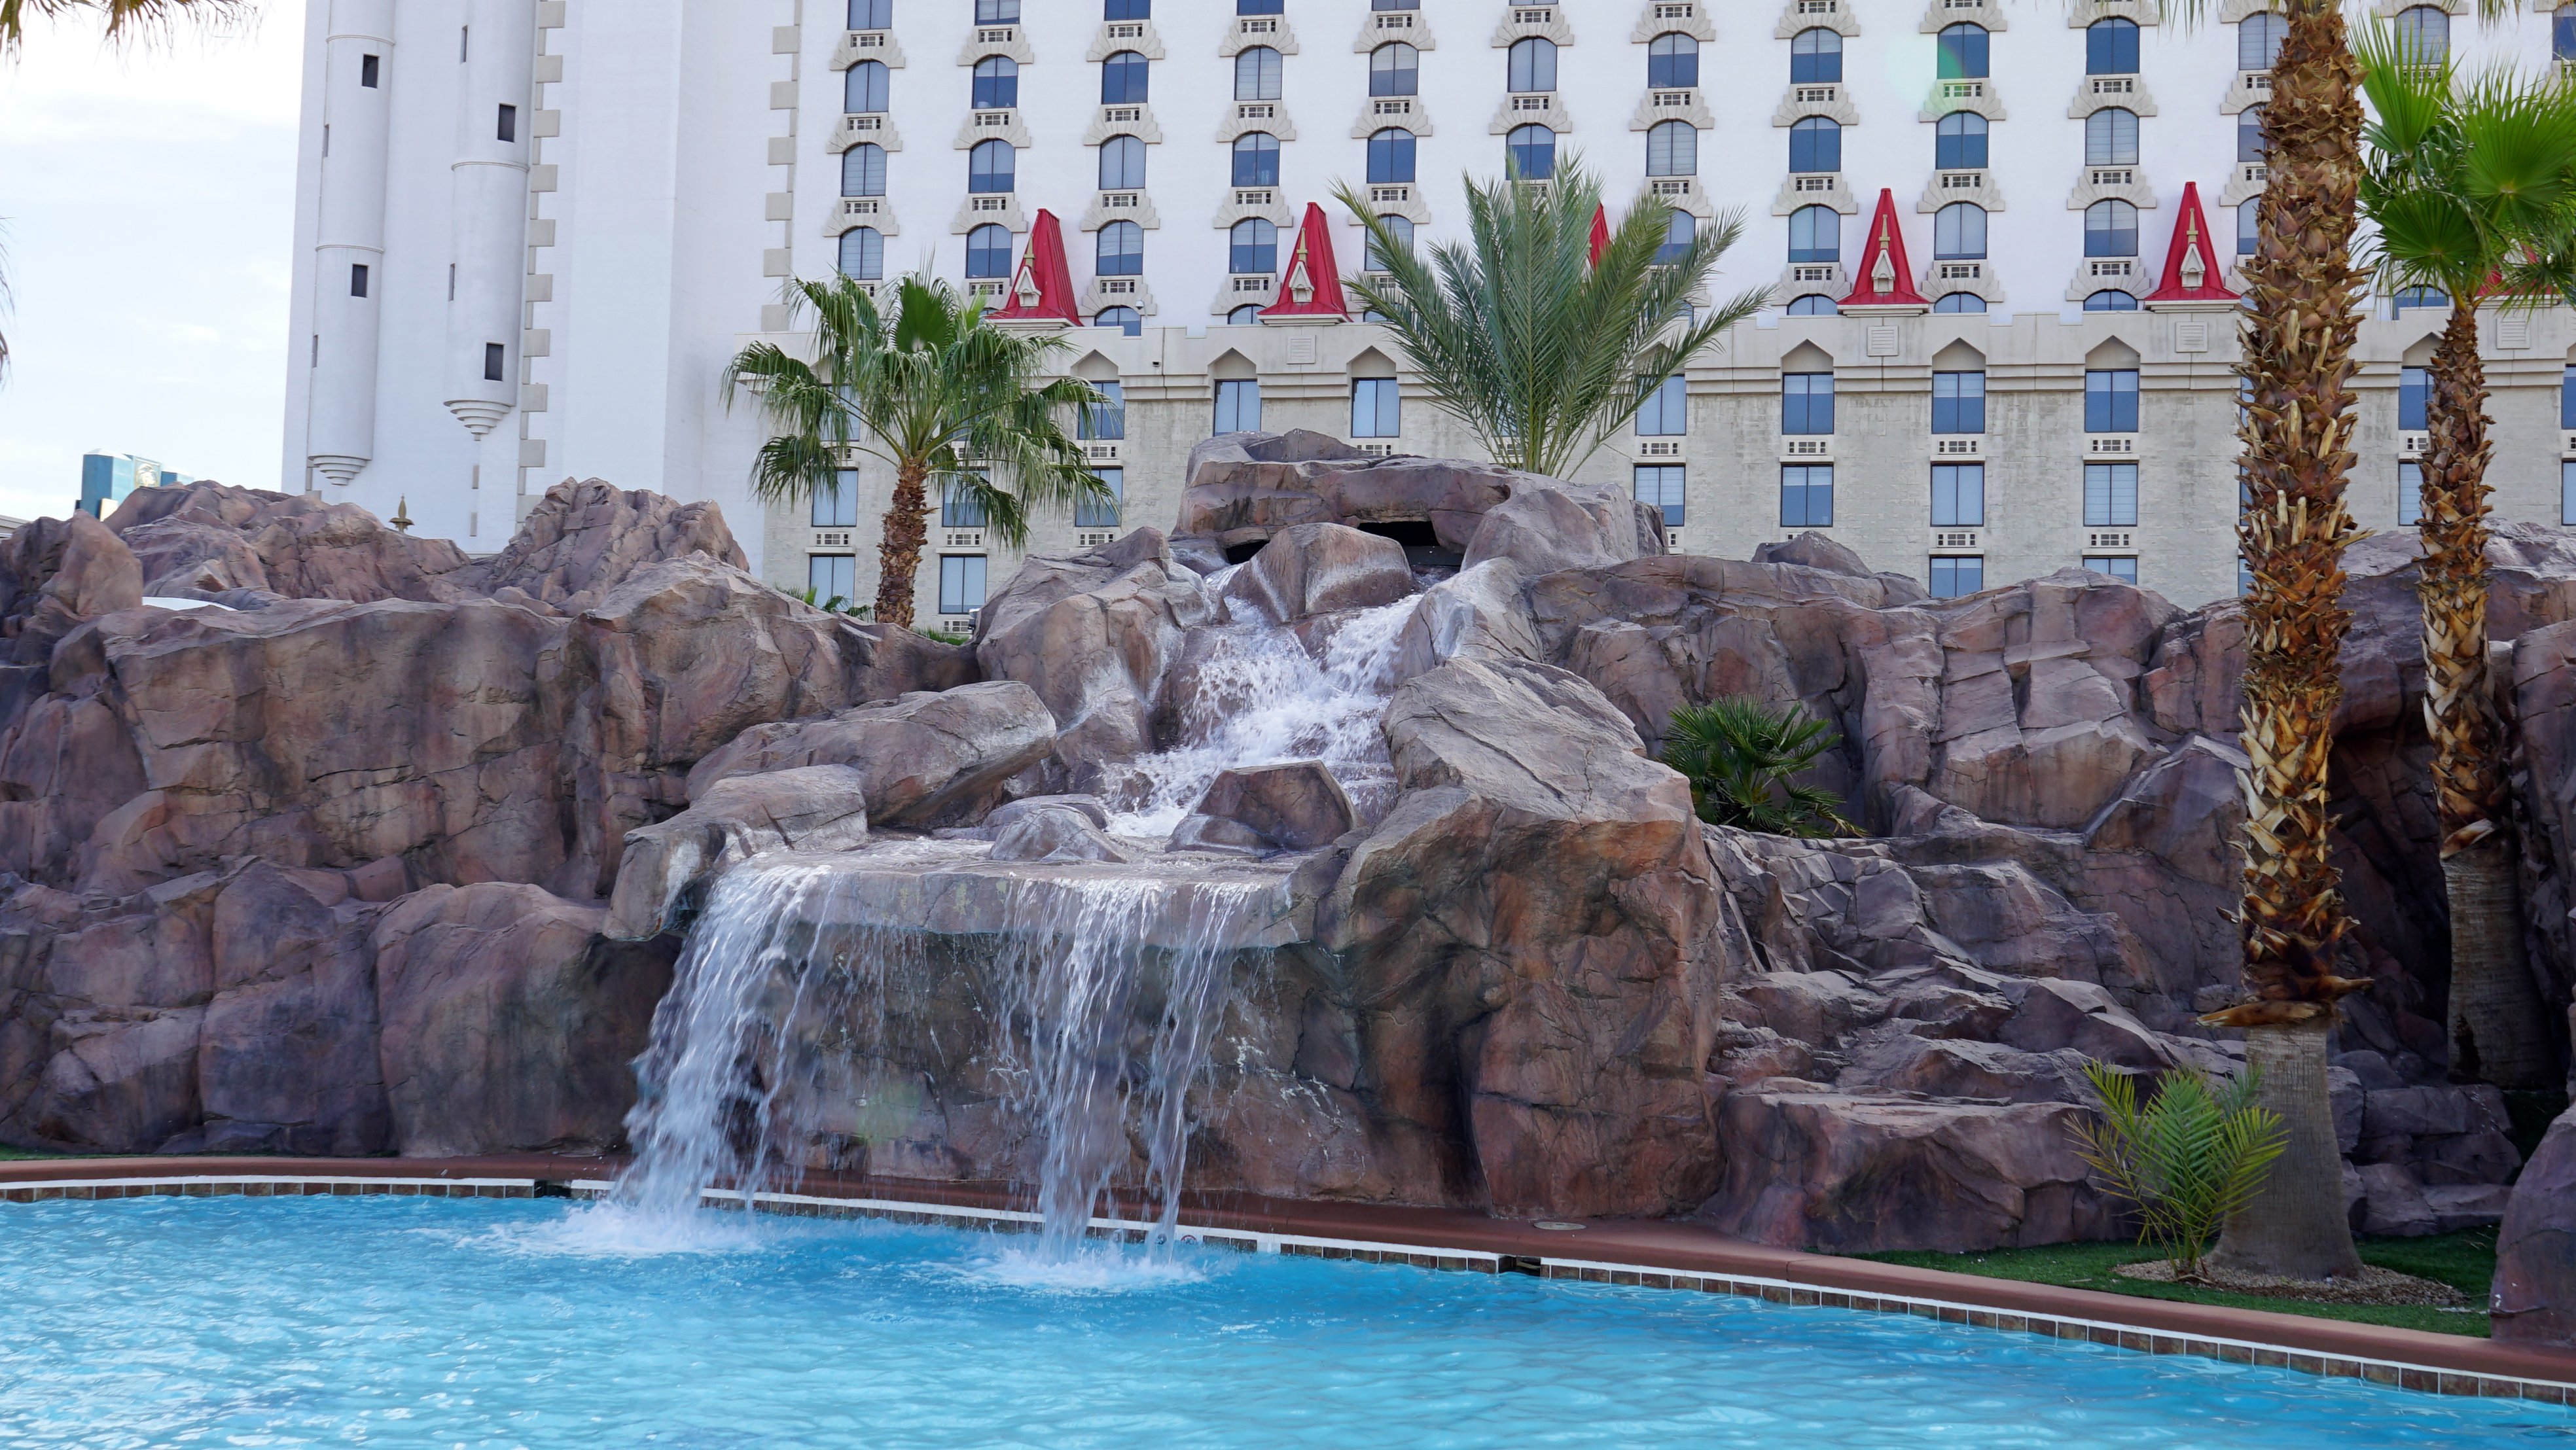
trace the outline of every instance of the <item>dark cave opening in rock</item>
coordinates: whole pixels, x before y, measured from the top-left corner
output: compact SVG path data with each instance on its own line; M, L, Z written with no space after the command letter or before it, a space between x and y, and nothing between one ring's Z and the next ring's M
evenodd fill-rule
M1464 558L1459 551L1448 549L1442 545L1432 524L1428 520L1362 521L1353 525L1361 531L1393 540L1404 548L1408 565L1416 574L1454 575L1460 568Z

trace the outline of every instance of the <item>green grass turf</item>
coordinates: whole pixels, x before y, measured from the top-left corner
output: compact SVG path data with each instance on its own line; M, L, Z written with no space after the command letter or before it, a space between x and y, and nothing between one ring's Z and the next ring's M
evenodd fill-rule
M2484 1306L2495 1268L2495 1233L2489 1229L2410 1239L2359 1239L2360 1254L2366 1263L2451 1284L2470 1296L2470 1312L2454 1312L2427 1306L2349 1306L2270 1298L2128 1279L2111 1272L2118 1265L2165 1257L2153 1249L2133 1242L2094 1242L1960 1254L1926 1251L1859 1254L1852 1257L1922 1268L2153 1298L2296 1314L2483 1338L2491 1332Z

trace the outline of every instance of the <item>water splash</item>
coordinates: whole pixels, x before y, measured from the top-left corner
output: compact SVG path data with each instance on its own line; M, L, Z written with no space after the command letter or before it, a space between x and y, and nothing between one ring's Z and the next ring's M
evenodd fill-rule
M1352 613L1333 629L1316 658L1293 632L1244 602L1232 604L1228 622L1203 635L1202 654L1185 666L1194 678L1180 723L1184 744L1131 762L1131 780L1113 803L1110 831L1140 837L1167 837L1223 770L1295 759L1321 759L1343 783L1366 821L1379 818L1397 793L1381 727L1403 629L1419 601L1417 597Z

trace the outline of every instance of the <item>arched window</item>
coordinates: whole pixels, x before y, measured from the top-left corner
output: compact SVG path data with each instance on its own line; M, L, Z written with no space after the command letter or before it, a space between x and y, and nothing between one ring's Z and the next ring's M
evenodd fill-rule
M1986 300L1978 294L1966 292L1951 292L1936 300L1933 310L1936 314L1982 314L1988 311Z
M1971 203L1954 203L1942 208L1935 216L1935 260L1973 260L1987 256L1988 215L1983 207Z
M1507 138L1507 159L1518 180L1544 180L1552 178L1556 153L1556 133L1550 128L1539 125L1527 125L1514 129Z
M1267 46L1246 49L1237 55L1235 65L1235 99L1240 101L1277 100L1282 95L1282 69L1280 52Z
M2113 199L2094 203L2085 210L2085 256L2097 258L2135 257L2138 253L2138 210L2129 202Z
M1790 316L1838 316L1838 307L1834 299L1824 294L1805 294L1794 299L1784 311Z
M1104 0L1104 19L1109 21L1150 19L1151 15L1152 0Z
M1697 129L1687 121L1672 120L1658 123L1648 132L1648 176L1663 177L1693 176L1697 174Z
M2237 159L2241 162L2259 162L2266 159L2267 150L2262 133L2263 107L2249 106L2239 114L2236 127L2237 145Z
M1110 55L1102 64L1102 81L1101 98L1103 104L1143 104L1149 99L1150 63L1143 54L1132 51L1123 51Z
M973 193L1007 193L1015 190L1015 150L1009 142L994 139L977 143L970 152L970 173L969 190Z
M1557 43L1542 37L1528 37L1513 43L1508 52L1509 89L1515 93L1553 92L1557 84Z
M1989 74L1990 34L1983 26L1961 22L1944 28L1937 37L1938 77L1942 79L1963 79L1986 78Z
M1277 227L1268 220L1255 217L1237 222L1230 230L1229 271L1236 274L1271 274L1277 270Z
M1147 148L1140 138L1130 135L1108 137L1100 147L1098 184L1102 190L1139 189L1146 185L1147 165Z
M1651 88L1694 88L1699 84L1700 58L1699 42L1693 36L1675 32L1657 36L1650 45L1648 83Z
M2114 107L2095 111L2086 118L2086 165L2091 166L2132 166L2138 162L2138 116L2130 110Z
M882 62L870 60L853 65L847 73L845 83L845 112L853 114L883 113L889 110L889 91L890 71Z
M1367 145L1367 179L1371 184L1410 183L1416 179L1416 138L1412 132L1399 128L1387 128L1372 134Z
M839 240L838 270L846 276L862 280L879 280L883 274L883 236L875 229L862 227L843 233Z
M1268 132L1251 132L1239 137L1233 144L1232 186L1273 186L1278 185L1280 173L1280 153L1278 140Z
M845 197L879 197L885 195L886 181L886 152L873 143L863 143L844 153L841 194Z
M2553 57L2562 62L2576 60L2576 4L2558 6L2553 17Z
M1788 170L1794 173L1831 173L1840 171L1842 128L1836 120L1819 116L1810 116L1797 121L1790 129Z
M1696 217L1677 208L1670 213L1666 239L1658 248L1654 261L1658 265L1674 265L1685 257L1696 240Z
M847 8L848 30L874 30L891 28L892 0L850 0Z
M1831 29L1813 28L1799 33L1793 40L1791 80L1794 84L1836 83L1843 77L1843 37Z
M1382 216L1381 221L1398 246L1409 252L1413 244L1414 224L1407 218L1400 216ZM1366 239L1364 271L1382 273L1390 271L1383 252L1373 234L1363 233Z
M1016 107L1018 91L1018 63L1007 56L988 56L977 63L973 69L971 105L978 109L1007 109Z
M2411 63L2422 65L2438 64L2447 58L2450 47L2450 16L2445 12L2430 6L2417 6L2401 12L2396 18L2395 31L2401 55Z
M2287 32L2286 18L2278 13L2265 12L2252 15L2239 24L2238 63L2241 72L2268 72L2274 67Z
M2239 256L2251 256L2257 251L2259 239L2259 202L2250 200L2236 206L2236 251Z
M1137 276L1143 272L1143 230L1136 222L1121 220L1105 225L1097 234L1095 271L1098 276Z
M2082 310L2090 312L2126 312L2138 310L2139 304L2137 298L2129 292L2115 289L2107 289L2089 294L2083 301Z
M2140 56L2140 30L2135 22L2122 18L2109 18L2095 22L2087 28L2087 73L2093 75L2129 75L2138 72Z
M1261 306L1248 304L1233 309L1227 314L1226 324L1230 326L1260 325Z
M1007 278L1011 272L1012 252L1012 235L1007 229L999 225L989 224L974 228L967 237L966 274L969 279L990 279Z
M1830 207L1816 205L1798 209L1789 219L1789 262L1794 263L1832 263L1840 260L1839 229L1839 214Z
M1118 328L1127 336L1140 336L1142 328L1142 314L1133 308L1120 306L1104 309L1095 316L1093 325L1105 328ZM1113 7L1118 0L1111 0Z
M2448 296L2439 289L2427 286L2418 286L2399 290L2392 299L2392 313L2401 316L2405 310L2449 310L2450 304Z
M1398 42L1377 47L1370 55L1370 95L1375 96L1412 96L1419 93L1419 52L1413 45Z
M1936 170L1972 170L1985 168L1988 163L1988 121L1975 112L1957 111L1943 116L1936 126Z

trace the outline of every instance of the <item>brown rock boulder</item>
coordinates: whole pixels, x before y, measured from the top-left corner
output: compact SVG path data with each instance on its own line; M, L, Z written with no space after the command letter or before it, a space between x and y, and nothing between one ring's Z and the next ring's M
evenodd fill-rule
M1032 689L1015 681L1003 680L965 686L937 694L916 693L819 717L754 726L705 758L689 773L688 786L693 801L727 778L812 766L847 766L859 771L868 819L884 825L935 825L978 818L992 807L1005 782L1048 756L1056 741L1055 721Z
M1511 496L1487 511L1463 555L1462 568L1472 568L1489 560L1509 558L1530 578L1567 569L1611 567L1640 557L1664 554L1661 510L1611 488L1524 476L1515 482Z
M864 844L868 837L867 773L847 765L814 765L756 774L724 777L709 784L684 812L666 821L626 833L624 854L601 933L614 940L633 941L680 929L705 887L726 869L765 851L838 851Z
M396 599L431 602L470 598L474 590L460 576L468 559L449 541L409 537L357 506L202 481L170 489L137 490L106 521L140 560L147 594L213 593L236 589L259 590L287 598L344 600L359 603Z
M27 525L0 546L0 639L12 641L12 657L21 664L44 665L56 643L81 622L139 605L143 594L141 565L126 545L96 519L76 511L69 520L41 519Z
M568 479L550 489L499 554L462 572L459 581L488 594L510 587L570 615L587 611L640 568L697 552L746 572L749 564L714 502L683 504L653 492L622 490L598 478L578 483Z
M1412 577L1401 545L1392 540L1338 524L1301 524L1279 532L1225 583L1224 597L1258 606L1273 621L1293 622L1315 614L1390 604L1412 593Z
M1079 775L1086 766L1133 757L1153 748L1152 725L1164 675L1181 648L1187 629L1214 621L1217 609L1195 573L1175 563L1159 532L1142 528L1107 548L1071 557L1033 556L989 602L980 617L975 650L984 677L1029 685L1052 714L1059 733L1057 754L1064 774Z
M1357 810L1338 779L1321 760L1305 760L1223 771L1214 779L1193 810L1199 816L1234 822L1249 828L1273 846L1288 850L1310 850L1325 846L1359 826Z

